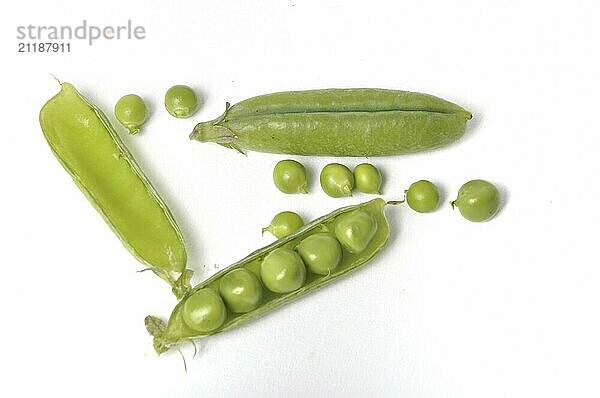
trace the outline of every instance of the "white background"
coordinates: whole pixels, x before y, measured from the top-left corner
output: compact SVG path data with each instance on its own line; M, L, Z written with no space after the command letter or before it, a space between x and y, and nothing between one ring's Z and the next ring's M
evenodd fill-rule
M597 251L599 215L598 150L598 49L600 5L593 1L389 1L169 1L37 2L21 0L2 12L2 111L1 190L2 272L0 283L1 396L134 396L157 397L277 396L530 397L599 397L600 324L598 317L600 270ZM83 94L109 113L119 96L133 91L148 100L152 114L141 136L121 135L174 213L185 236L196 282L272 240L259 232L278 210L295 210L308 220L343 206L372 198L361 193L347 199L331 199L321 192L315 179L324 164L336 160L353 167L365 159L299 158L311 172L310 195L289 197L278 192L271 182L271 169L284 156L252 153L245 157L215 145L187 141L194 123L220 115L226 102L275 91L310 88L372 86L427 92L463 105L475 114L464 140L444 149L410 156L369 159L385 173L385 199L402 199L404 189L416 179L431 179L442 189L444 205L434 214L420 215L403 206L386 210L393 230L389 246L375 261L350 277L237 330L203 340L200 354L191 361L191 347L182 348L190 366L187 375L177 352L156 358L142 322L145 314L168 316L175 302L165 283L148 273L135 273L140 268L75 186L48 149L36 120L40 108L59 89L48 73L75 84ZM148 36L142 41L74 42L71 54L17 54L16 25L79 25L84 18L93 25L143 24ZM501 213L490 223L470 224L447 204L463 182L474 178L485 178L499 185L505 202ZM167 114L160 101L171 84L190 84L202 95L202 107L192 120L176 120Z

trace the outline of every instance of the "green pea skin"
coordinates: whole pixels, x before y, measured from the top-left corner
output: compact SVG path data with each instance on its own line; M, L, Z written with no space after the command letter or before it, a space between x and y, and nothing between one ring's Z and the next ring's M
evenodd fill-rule
M457 199L451 202L452 208L457 207L464 218L473 222L482 222L491 219L498 211L500 204L500 195L498 189L492 183L485 180L477 179L465 183L459 190Z
M349 88L300 91L273 93L251 98L227 107L225 113L215 119L200 123L194 129L189 138L203 142L213 142L241 152L252 150L263 152L315 156L372 156L395 155L438 148L455 141L464 133L467 120L471 119L471 113L459 106L427 94L393 90L365 88Z
M316 233L302 240L296 248L296 250L311 272L321 275L327 275L337 268L341 261L343 255L340 243L330 233Z
M356 188L361 192L371 194L381 194L382 176L380 172L376 167L371 164L367 163L362 163L355 167L354 172L354 177Z
M434 211L439 206L440 195L436 186L428 180L420 180L410 185L409 189L405 191L406 195L406 200L410 208L419 213L425 213Z
M296 213L289 211L283 211L274 216L269 226L262 229L262 233L269 232L277 238L279 239L288 235L296 231L304 225L302 218Z
M139 133L141 127L145 122L147 118L147 109L146 105L141 97L135 94L129 94L120 98L115 105L114 112L116 118L124 127L128 129L129 133L133 135Z
M324 167L320 175L320 183L323 190L327 195L335 198L352 196L352 190L354 187L354 177L351 171L344 165L337 163L331 163Z
M257 308L261 302L263 294L261 285L257 277L251 272L242 268L232 270L221 279L219 289L220 294L230 310L236 313L247 313Z
M299 289L304 283L306 279L306 268L301 258L295 251L283 247L279 247L271 252L266 256L261 264L260 272L261 278L265 286L271 291L277 293L288 293Z
M188 327L198 332L207 333L217 329L225 322L227 315L227 310L220 296L213 290L209 288L204 288L197 291L187 298L183 306L183 311L182 315L184 321Z
M288 194L302 193L304 194L308 193L307 188L307 181L306 170L302 164L294 160L287 159L278 162L275 166L273 172L273 180L276 187L282 192Z
M336 237L343 247L350 253L355 254L364 251L373 238L377 230L377 221L372 214L360 209L341 216L339 221L335 224L334 232Z
M177 118L187 118L193 115L196 111L198 107L198 100L194 91L191 87L184 85L175 85L168 89L165 95L165 101L164 101L166 110L173 116Z

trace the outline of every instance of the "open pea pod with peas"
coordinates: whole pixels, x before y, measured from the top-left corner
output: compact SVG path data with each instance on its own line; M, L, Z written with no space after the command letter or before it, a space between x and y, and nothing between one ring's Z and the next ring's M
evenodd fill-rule
M175 307L166 323L159 318L152 316L146 317L145 321L148 332L154 337L154 349L160 354L185 342L227 331L253 320L332 282L365 265L385 248L391 231L384 213L385 204L391 203L378 198L361 204L340 208L305 225L298 230L252 253L243 259L222 270L190 290Z

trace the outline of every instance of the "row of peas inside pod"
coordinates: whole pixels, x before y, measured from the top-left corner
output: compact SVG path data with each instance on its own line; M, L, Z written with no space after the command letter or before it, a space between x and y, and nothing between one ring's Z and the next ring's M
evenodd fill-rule
M389 228L383 210L386 204L381 198L368 202L340 209L313 221L294 233L263 248L218 273L192 290L175 308L164 331L154 337L160 340L159 347L172 345L186 338L208 335L223 331L255 317L349 272L353 269L366 263L384 248L389 237Z

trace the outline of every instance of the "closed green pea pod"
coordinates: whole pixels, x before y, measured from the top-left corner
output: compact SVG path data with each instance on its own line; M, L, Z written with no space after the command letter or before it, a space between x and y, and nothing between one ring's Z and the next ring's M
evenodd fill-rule
M41 110L39 117L41 128L52 151L76 184L120 239L125 246L136 258L173 286L185 282L189 274L177 283L176 279L184 273L187 259L184 243L179 229L169 210L143 173L102 112L88 101L70 83L62 83L60 92L46 103Z
M197 124L189 138L203 142L213 142L242 152L248 150L273 153L330 156L376 156L404 154L438 148L456 141L465 131L466 121L472 117L471 113L457 105L427 94L395 90L364 88L350 89L330 89L283 92L264 95L248 99L231 106L227 105L225 113L216 119Z
M252 253L243 259L220 271L195 287L175 306L167 323L154 316L147 316L145 321L148 332L154 337L154 346L157 352L161 353L185 341L198 337L203 337L229 330L251 321L334 281L369 263L386 246L390 233L388 224L384 214L385 201L379 198L368 202L342 208L308 223L299 230ZM245 313L236 313L230 310L227 317L220 327L207 331L199 331L189 327L184 318L186 303L197 291L208 288L218 290L223 278L235 270L244 270L251 273L256 277L261 277L262 266L267 258L274 253L286 253L285 257L293 258L294 263L298 261L291 253L312 237L326 234L333 240L333 232L339 223L346 223L345 218L357 211L366 213L373 217L374 232L360 242L366 243L360 252L349 252L344 249L339 263L334 266L329 262L316 264L325 267L315 272L306 273L302 286L295 285L293 290L285 289L281 292L265 289L259 307ZM325 245L307 246L304 254L309 258L311 253L317 253L324 247L329 250L330 242Z

